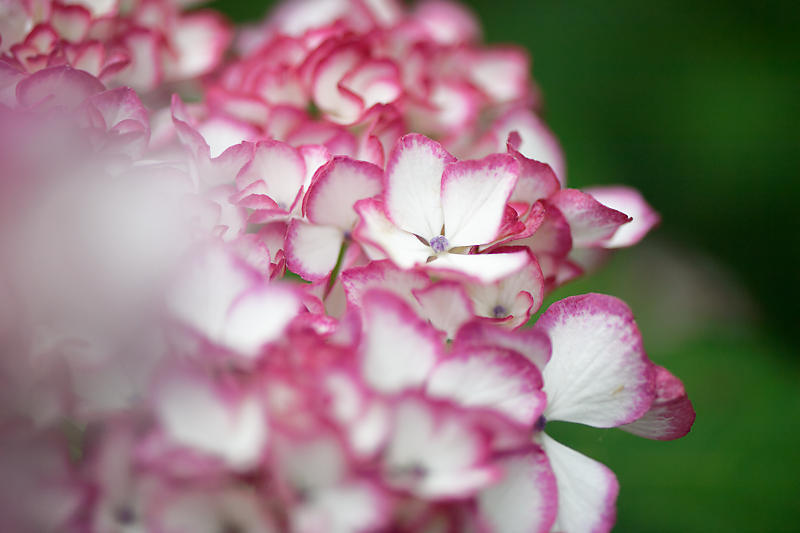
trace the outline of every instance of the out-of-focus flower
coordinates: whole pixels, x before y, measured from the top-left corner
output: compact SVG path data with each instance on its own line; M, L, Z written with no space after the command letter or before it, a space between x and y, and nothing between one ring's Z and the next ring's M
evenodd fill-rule
M409 9L391 0L306 0L284 3L263 24L245 29L223 65L231 30L217 14L167 0L69 2L0 2L0 530L74 532L294 531L300 533L391 531L585 532L611 529L618 483L608 468L554 441L543 432L550 419L616 428L659 441L689 432L695 413L679 379L647 359L630 309L610 296L591 294L558 301L527 328L549 291L599 264L615 248L636 244L659 220L639 193L624 187L567 189L563 153L537 112L538 96L524 51L481 45L478 22L457 4L433 0Z

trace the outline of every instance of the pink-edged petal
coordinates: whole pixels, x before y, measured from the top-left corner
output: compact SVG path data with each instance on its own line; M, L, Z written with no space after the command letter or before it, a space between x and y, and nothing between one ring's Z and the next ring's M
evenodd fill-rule
M116 130L125 133L131 130L130 123L135 123L140 131L149 133L149 119L147 111L135 91L128 88L120 88L100 93L89 98L89 101L94 108L101 113L105 127L109 130Z
M554 530L572 533L602 533L610 531L616 520L616 500L620 486L613 472L603 465L557 442L545 434L542 434L542 447L546 454L555 477L558 490L558 512Z
M363 101L359 96L342 86L341 82L345 75L363 59L364 49L358 44L341 45L316 65L312 78L311 92L315 102L320 109L334 121L345 124L353 123L360 117L365 108Z
M252 160L244 167L236 178L236 186L242 192L253 184L258 183L257 193L267 196L277 203L282 210L289 210L296 200L305 180L306 169L304 158L295 148L282 142L269 140L258 142L255 147ZM252 193L256 191L248 189Z
M205 11L182 15L172 25L169 37L171 50L174 55L169 74L172 79L184 79L202 75L213 69L219 62L231 39L231 31L224 19L215 12Z
M201 123L198 127L198 131L203 137L210 149L210 157L216 158L230 148L243 142L252 140L258 136L257 132L254 128L247 124L227 117L213 117ZM228 178L229 182L234 176L229 176Z
M454 338L457 331L462 325L472 319L474 313L472 302L461 284L457 282L444 280L433 284L423 289L414 290L413 294L422 309L422 315L426 317L437 330L444 331L449 339Z
M498 348L471 347L467 349L459 350L436 365L428 380L426 390L429 395L449 400L468 407L484 407L493 409L522 424L532 426L541 414L545 406L546 399L542 389L542 378L537 366L517 352Z
M605 206L596 200L590 195L574 189L565 189L555 194L548 199L548 203L559 209L569 223L574 247L583 247L597 245L610 238L624 224L630 220L628 215Z
M541 216L541 222L535 230L532 236L516 242L513 244L527 246L539 259L543 253L560 259L566 256L572 248L573 244L569 223L562 213L555 207L542 203L535 203L530 217ZM537 213L541 210L542 214Z
M659 214L650 206L639 192L633 188L621 186L610 186L606 187L595 187L584 190L605 206L624 213L632 218L630 222L621 226L613 235L601 245L606 248L615 248L631 246L640 241L660 220Z
M362 98L364 108L368 109L377 104L387 104L396 100L402 92L402 86L399 79L399 70L394 61L386 59L370 59L362 62L342 79L342 85Z
M545 454L538 447L527 451L514 453L504 456L497 462L502 471L502 477L499 482L481 491L477 497L479 514L491 533L546 533L550 531L556 518L558 509L558 493L555 477Z
M341 156L337 156L318 171L306 196L304 209L311 223L338 227L343 231L351 231L358 218L353 208L354 204L359 200L374 196L381 192L383 173L377 165Z
M431 248L423 243L415 236L398 228L385 214L383 203L373 199L360 200L355 205L355 209L361 219L354 232L355 238L363 244L372 245L401 268L410 268L417 265L424 265L431 252Z
M315 225L296 219L290 222L286 238L286 257L288 269L309 281L318 281L327 277L335 266L344 238L343 232L336 227Z
M681 381L663 367L656 366L656 396L649 410L641 417L632 423L620 426L621 429L642 437L658 440L672 440L685 436L690 430L695 418L695 412Z
M120 38L131 61L120 71L114 77L115 84L132 87L137 90L153 90L160 82L163 76L160 55L163 51L163 35L155 30L137 27L128 31Z
M91 13L85 7L75 4L69 4L53 3L52 8L50 23L59 35L64 39L68 41L78 41L84 38L89 28L91 21Z
M514 147L525 157L550 165L563 186L566 181L566 171L564 157L557 139L542 120L531 111L525 108L514 108L501 117L493 127L497 151L505 149L507 138L513 132L517 132L519 136L519 143Z
M154 411L163 429L169 438L176 443L219 458L235 469L242 470L251 467L258 461L266 445L268 433L264 409L255 396L236 397L229 391L221 390L214 384L198 376L181 375L166 380L156 391Z
M57 66L43 69L31 75L17 84L16 89L17 98L20 104L27 107L38 106L61 106L69 108L75 107L91 96L104 90L104 85L96 78L88 73L65 66Z
M442 190L442 175L447 164L456 160L440 144L419 134L409 134L399 140L390 155L386 168L385 196L386 212L391 220L401 229L428 239L440 234L444 221L441 202Z
M560 184L552 168L548 165L532 159L527 158L517 151L509 147L508 152L515 157L520 164L520 169L519 178L510 199L511 202L522 202L531 205L537 201L548 197L556 192L560 189Z
M512 327L516 327L527 322L531 315L540 307L543 300L544 286L544 279L540 268L534 256L527 251L530 261L517 271L493 283L486 284L472 283L467 284L467 290L475 305L476 314L486 317L500 319L511 318L506 325ZM501 248L498 253L503 253Z
M599 427L614 427L636 420L649 409L654 397L654 367L644 352L641 336L631 311L625 303L613 297L599 294L588 294L566 298L554 303L540 318L537 323L550 337L552 344L552 357L543 370L544 388L548 396L548 406L545 414L548 419L576 422Z
M407 303L394 294L375 290L367 293L363 299L364 321L364 343L362 365L363 376L366 382L377 390L390 393L421 386L441 355L442 345L440 337L432 327L417 316Z
M299 295L287 286L264 285L249 290L232 303L224 324L220 340L221 344L247 357L255 357L260 355L262 347L279 339L288 325L301 310L301 300Z
M503 220L506 204L515 186L519 172L519 163L511 156L504 154L494 154L478 161L462 161L447 165L442 176L441 189L441 200L445 234L450 246L463 246L488 243L494 240L497 236ZM422 235L428 239L436 234Z
M413 291L426 287L429 283L429 276L418 270L404 270L397 267L389 260L372 261L365 266L351 268L344 271L341 276L343 285L347 298L348 305L352 306L357 309L361 308L364 294L369 290L375 288L393 291L401 296L410 297Z
M441 254L426 266L430 269L445 272L484 283L493 283L521 269L529 260L528 252L518 251L518 252L490 254L470 254L466 255L451 253Z
M501 48L495 48L481 49L471 55L469 71L471 81L495 102L506 102L518 99L524 96L528 88L530 72L530 63L527 52L523 49L507 47Z
M498 473L487 461L488 445L485 434L472 426L463 414L428 403L419 398L410 397L403 400L396 406L392 428L384 455L384 478L390 484L427 499L469 496L496 480Z
M311 184L313 176L324 164L331 160L331 156L330 152L325 146L319 145L304 145L297 148L299 152L305 161L306 175L303 186L303 190L308 190Z
M249 358L258 357L262 346L276 340L300 309L300 299L296 292L287 286L266 285L258 274L221 246L216 246L196 255L194 264L187 268L168 296L168 308L173 317L196 334L214 344Z
M432 39L439 44L448 45L454 45L472 42L480 38L481 31L480 26L471 12L465 7L459 4L441 1L430 1L414 5L414 17Z
M550 340L546 333L539 328L527 329L520 329L512 332L489 323L476 320L465 325L457 333L454 344L454 350L460 350L470 346L487 347L498 347L513 350L523 355L531 361L541 370L549 360L551 355L551 345Z

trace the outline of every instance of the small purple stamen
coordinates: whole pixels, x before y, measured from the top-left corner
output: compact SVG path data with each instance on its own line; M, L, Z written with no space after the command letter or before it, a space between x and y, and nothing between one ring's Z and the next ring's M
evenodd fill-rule
M447 238L442 235L440 235L435 237L430 240L430 246L436 253L440 253L450 248Z
M503 318L507 316L508 315L507 311L503 306L499 305L498 305L493 308L492 313L495 318Z
M537 420L534 425L534 429L539 432L543 431L546 425L546 419L542 414Z

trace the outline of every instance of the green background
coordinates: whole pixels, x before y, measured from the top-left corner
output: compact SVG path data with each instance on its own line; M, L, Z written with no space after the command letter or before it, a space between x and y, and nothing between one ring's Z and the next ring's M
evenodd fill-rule
M488 42L514 43L527 48L533 57L533 73L544 94L544 115L565 149L571 186L620 183L636 186L663 216L662 225L638 247L618 253L601 272L561 289L554 297L589 291L604 292L624 298L636 313L650 357L682 378L698 412L695 427L685 439L665 443L644 440L619 431L551 424L548 431L562 441L613 468L621 482L616 532L800 531L800 361L795 339L800 320L800 246L798 158L800 154L800 2L589 0L576 1L474 0L467 3L478 13ZM257 20L269 6L246 0L226 0L210 4L238 21Z

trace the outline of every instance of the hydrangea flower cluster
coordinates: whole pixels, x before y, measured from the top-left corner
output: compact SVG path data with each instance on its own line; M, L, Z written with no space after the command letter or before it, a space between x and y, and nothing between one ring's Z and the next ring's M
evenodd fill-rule
M533 321L548 292L597 265L614 249L636 244L659 220L638 192L622 186L569 190L560 146L537 113L539 97L523 50L481 45L478 24L460 5L434 0L409 9L394 0L299 0L285 3L261 24L234 32L221 16L177 0L3 0L0 6L0 452L0 530L21 532L164 533L550 532L608 532L614 523L618 481L608 468L547 436L547 422L558 420L627 431L649 439L670 440L688 433L695 415L680 380L648 359L631 310L615 297L592 293L559 300Z

